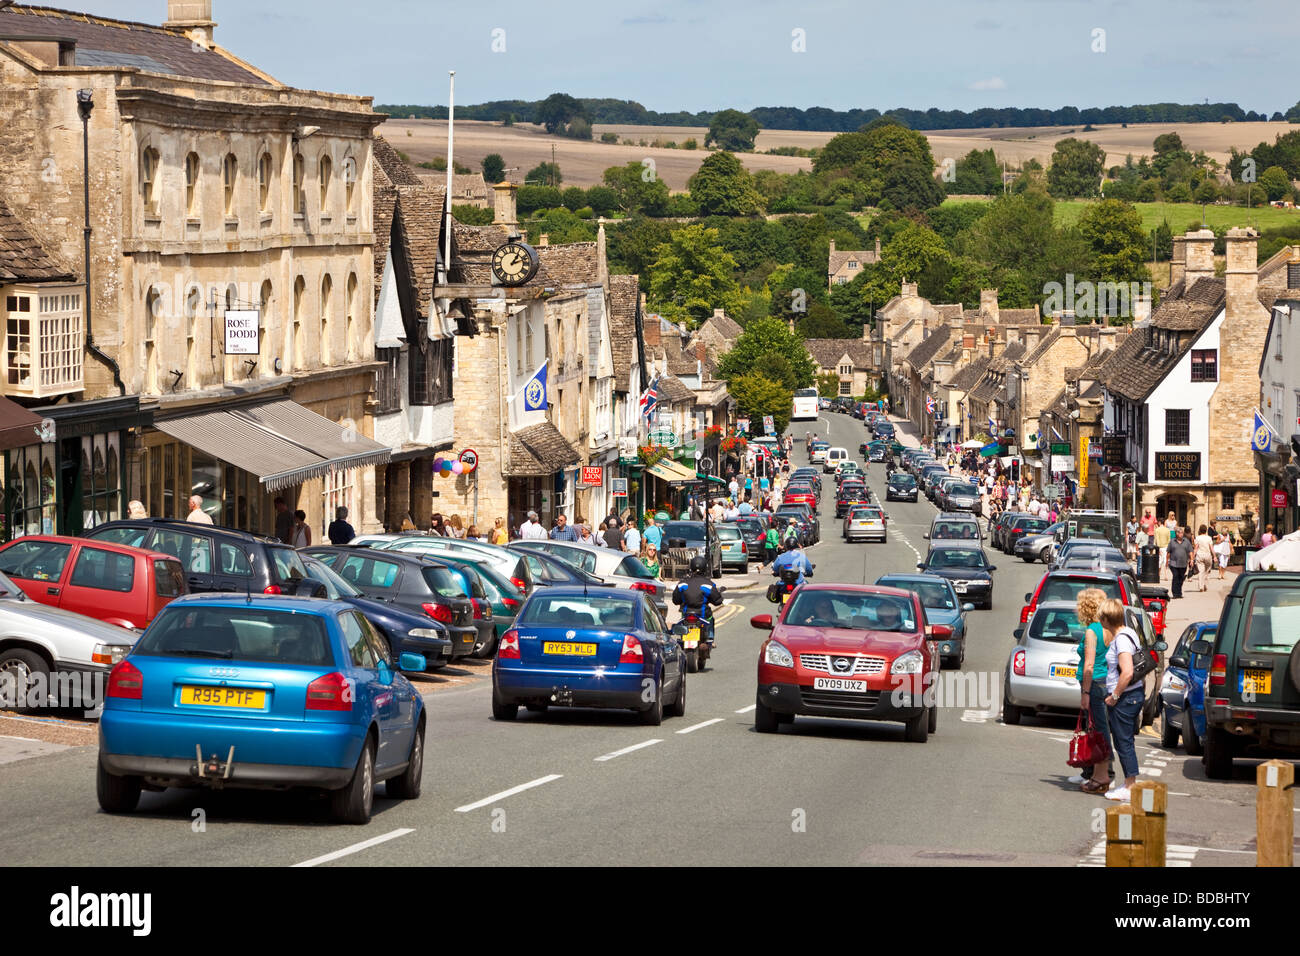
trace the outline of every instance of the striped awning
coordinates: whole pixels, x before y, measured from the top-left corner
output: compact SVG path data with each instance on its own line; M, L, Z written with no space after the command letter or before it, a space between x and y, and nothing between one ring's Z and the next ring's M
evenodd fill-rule
M646 473L672 484L677 483L693 482L698 480L696 471L669 459L664 459L646 469Z
M269 491L278 491L327 474L387 463L393 450L286 399L233 408L215 408L153 422L156 428L184 443L257 476Z

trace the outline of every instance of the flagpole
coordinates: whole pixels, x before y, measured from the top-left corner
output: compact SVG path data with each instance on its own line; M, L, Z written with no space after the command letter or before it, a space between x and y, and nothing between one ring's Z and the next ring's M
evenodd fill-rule
M444 208L445 212L444 243L444 283L449 275L451 257L453 177L454 165L453 153L454 139L454 84L455 70L450 70L449 93L446 186Z

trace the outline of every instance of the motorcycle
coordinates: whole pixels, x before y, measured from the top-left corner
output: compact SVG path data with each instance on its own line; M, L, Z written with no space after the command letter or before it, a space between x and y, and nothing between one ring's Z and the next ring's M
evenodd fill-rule
M714 647L714 626L712 621L704 615L705 608L682 608L682 618L672 627L672 633L681 637L683 648L685 653L686 669L688 673L703 672ZM725 592L725 587L718 590Z
M784 567L777 574L779 580L768 587L766 596L769 602L785 606L797 585L800 573L797 568ZM815 565L811 565L809 570L803 573L805 578L812 577Z

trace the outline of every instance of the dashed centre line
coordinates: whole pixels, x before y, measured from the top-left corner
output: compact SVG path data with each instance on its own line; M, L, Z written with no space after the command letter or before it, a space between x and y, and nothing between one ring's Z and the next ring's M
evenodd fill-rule
M562 774L551 774L495 794L476 802L455 808L455 812L462 813L469 812L521 792L534 788L561 778Z
M595 762L605 762L616 758L663 742L662 739L655 738L594 758Z
M675 732L680 735L692 733L694 731L715 724L723 722L725 718L713 718Z
M414 828L399 828L388 833L312 859L292 865L296 868L312 867L341 858L405 835L414 832Z

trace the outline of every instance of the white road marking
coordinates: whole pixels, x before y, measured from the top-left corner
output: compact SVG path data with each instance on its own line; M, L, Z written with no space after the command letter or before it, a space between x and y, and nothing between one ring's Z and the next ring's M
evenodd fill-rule
M663 740L655 738L634 745L594 758L595 762L602 762L611 760L623 755L663 742Z
M340 850L293 865L295 867L312 867L359 852L371 847L414 832L414 828L399 828L388 833L353 845Z
M687 734L699 729L715 724L723 722L725 718L713 718L675 732L680 735Z
M740 714L744 714L756 710L756 704L752 704L737 710L733 713Z
M469 812L508 797L535 787L560 779L564 775L556 774L551 774L490 796L474 803L455 808L455 812L461 813Z

